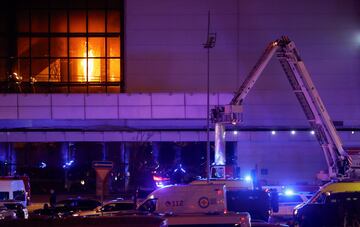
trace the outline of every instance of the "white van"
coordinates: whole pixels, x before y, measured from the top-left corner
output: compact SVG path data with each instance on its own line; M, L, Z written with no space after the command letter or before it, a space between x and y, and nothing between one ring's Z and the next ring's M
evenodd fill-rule
M249 213L245 212L235 213L227 211L226 196L226 187L222 184L195 184L193 185L173 185L158 189L151 193L143 203L139 205L137 209L142 212L149 212L167 219L168 225L172 227L183 226L230 226L249 227L251 219Z
M0 179L0 202L6 200L15 200L19 202L25 207L26 207L27 203L26 199L25 186L23 180L4 179Z
M223 213L227 211L226 207L226 198L225 189L224 185L216 184L202 184L200 185L173 185L158 189L151 193L143 203L139 205L140 210L147 211L154 213L172 213L176 214L185 213Z

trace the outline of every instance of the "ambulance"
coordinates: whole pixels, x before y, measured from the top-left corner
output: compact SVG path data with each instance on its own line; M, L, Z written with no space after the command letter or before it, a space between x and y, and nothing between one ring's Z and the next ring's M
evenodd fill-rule
M25 189L24 181L19 179L20 180L8 179L0 179L0 202L3 201L14 200L20 203L25 207L27 206L26 190Z
M167 219L169 226L177 226L190 225L195 226L199 225L214 226L235 226L246 227L250 226L250 214L245 212L239 213L228 212L226 201L226 189L224 184L201 184L199 185L172 185L157 189L148 196L137 208L140 211L144 211L159 215Z

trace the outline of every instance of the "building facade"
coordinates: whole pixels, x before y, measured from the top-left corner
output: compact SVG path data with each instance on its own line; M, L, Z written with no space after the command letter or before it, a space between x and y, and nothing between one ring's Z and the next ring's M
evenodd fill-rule
M359 53L360 49L359 4L356 0L340 1L336 0L296 1L277 0L272 2L234 0L220 1L214 0L194 1L138 0L124 1L118 0L96 1L91 0L61 1L40 0L24 1L7 1L8 7L2 7L2 18L0 58L1 107L0 111L1 137L3 152L9 152L9 144L24 142L68 143L85 142L107 143L152 142L206 142L207 86L207 51L202 47L206 40L208 25L208 12L210 12L210 31L216 33L216 46L210 50L210 106L227 104L268 43L284 35L294 40L319 92L347 147L359 147L360 105ZM316 139L309 134L310 129L303 113L278 62L273 59L244 103L244 117L242 125L228 128L227 140L237 142L236 156L238 165L246 172L256 168L265 180L275 184L313 182L318 171L326 169L325 160ZM297 135L291 135L290 130L297 130ZM272 130L278 131L277 135L270 135Z

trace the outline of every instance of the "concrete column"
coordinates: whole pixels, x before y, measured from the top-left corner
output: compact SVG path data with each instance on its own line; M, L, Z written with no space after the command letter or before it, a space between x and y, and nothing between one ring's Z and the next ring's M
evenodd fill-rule
M122 173L124 177L124 191L127 192L129 188L130 173L129 170L129 153L126 144L126 142L122 142L120 146L120 158L122 169Z
M104 161L108 159L108 154L107 143L103 142L102 145L102 160Z
M0 176L5 175L6 171L5 165L7 150L7 143L0 143Z
M17 162L16 157L16 152L13 148L13 144L12 143L8 143L8 158L10 167L9 170L9 175L15 175L16 171Z
M181 146L177 145L175 145L175 157L174 162L175 166L173 167L178 168L182 161L181 157L181 153L182 149Z
M158 164L159 164L159 158L160 150L159 143L157 142L153 142L151 143L152 147L152 153L154 161Z
M61 153L61 164L63 165L67 162L69 161L69 144L68 142L64 142L62 143L61 144L61 149L60 147L61 151L60 151Z
M0 143L0 162L4 162L6 159L7 147L7 143Z

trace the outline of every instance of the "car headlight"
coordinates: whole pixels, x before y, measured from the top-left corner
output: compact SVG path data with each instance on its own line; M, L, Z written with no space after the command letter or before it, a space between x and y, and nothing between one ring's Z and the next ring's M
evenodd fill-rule
M74 213L74 214L71 215L75 217L79 216L79 214L78 213Z
M298 209L295 209L294 212L295 217L298 213Z

